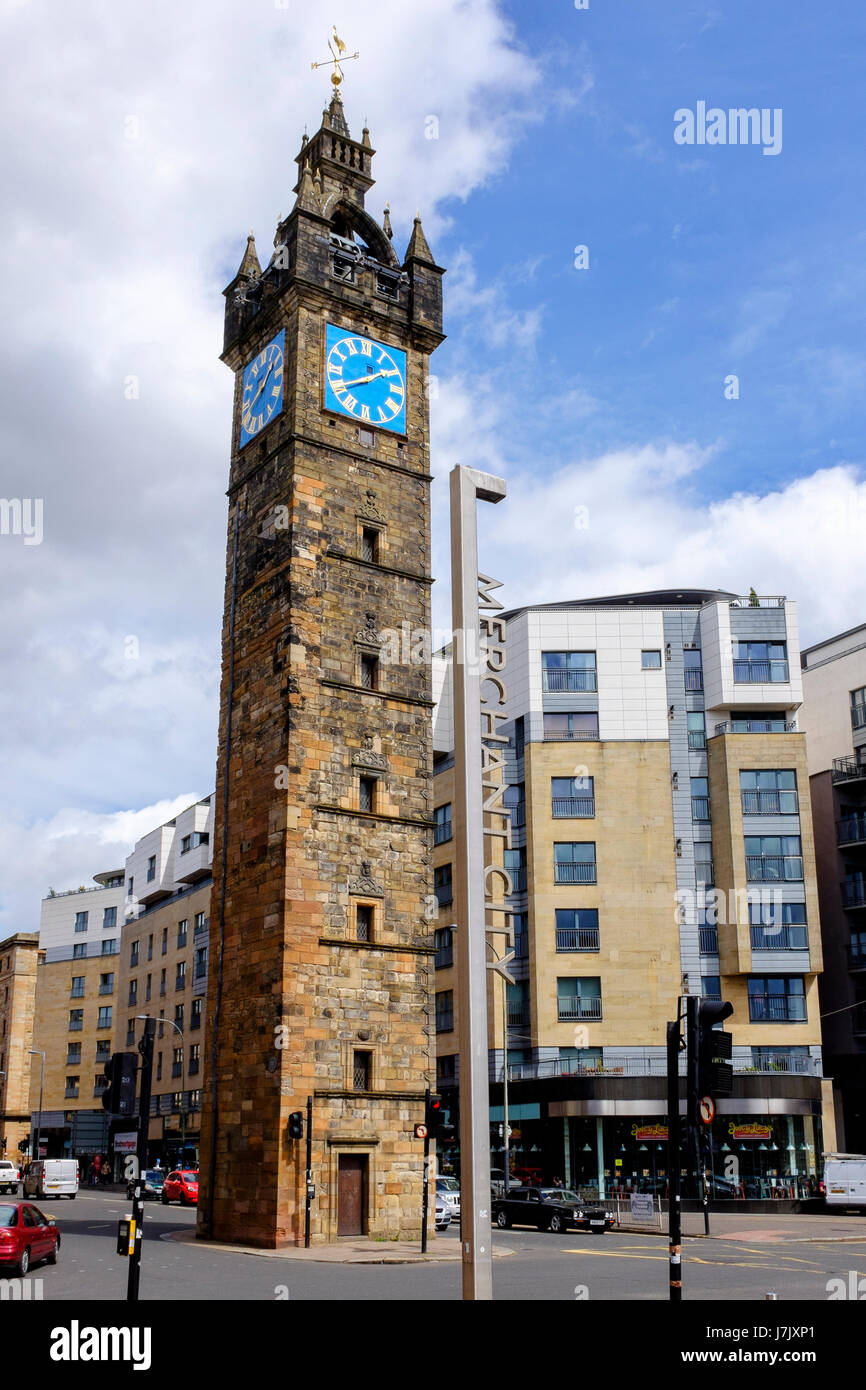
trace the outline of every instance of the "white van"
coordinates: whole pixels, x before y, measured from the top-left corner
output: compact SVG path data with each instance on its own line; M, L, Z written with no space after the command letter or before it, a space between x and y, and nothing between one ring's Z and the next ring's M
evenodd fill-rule
M825 1199L827 1207L858 1208L866 1210L866 1155L831 1153L825 1155L824 1179L825 1191Z
M45 1159L32 1162L24 1175L24 1195L39 1198L44 1200L52 1197L67 1196L74 1200L79 1188L79 1177L77 1159Z

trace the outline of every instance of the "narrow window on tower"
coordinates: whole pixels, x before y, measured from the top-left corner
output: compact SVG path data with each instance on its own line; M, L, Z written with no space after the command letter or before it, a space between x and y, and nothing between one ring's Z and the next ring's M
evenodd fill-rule
M360 657L361 681L361 686L364 688L374 690L378 688L378 657L365 654Z
M371 777L361 776L359 779L359 810L372 813L375 809L376 789L376 779Z
M361 546L361 558L370 563L378 563L379 559L379 532L374 528L369 528L365 527L362 531Z
M369 904L358 904L356 908L356 934L358 942L370 942L373 937L373 906Z
M367 1051L353 1051L353 1089L357 1091L366 1092L371 1089L371 1053Z
M358 438L359 444L363 447L371 449L375 447L376 441L376 435L374 431L364 427L359 427L358 434Z

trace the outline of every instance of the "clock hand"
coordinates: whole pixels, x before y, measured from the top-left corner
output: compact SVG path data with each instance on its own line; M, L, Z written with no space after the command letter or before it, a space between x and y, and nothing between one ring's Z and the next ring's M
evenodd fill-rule
M384 375L384 372L380 371L371 375L348 382L340 382L339 385L346 389L362 384L366 384Z
M269 366L258 390L247 408L250 410L258 399L265 387L274 364L272 362Z

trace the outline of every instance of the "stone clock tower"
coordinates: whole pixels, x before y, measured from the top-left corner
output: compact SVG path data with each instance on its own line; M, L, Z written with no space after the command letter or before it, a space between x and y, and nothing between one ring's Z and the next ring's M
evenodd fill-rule
M199 1217L200 1236L275 1247L304 1241L307 1097L312 1097L312 1242L321 1243L346 1235L419 1236L423 1146L413 1135L430 1075L432 1037L432 755L430 674L426 662L395 664L385 630L430 629L428 357L442 340L441 278L418 219L402 264L393 247L389 215L380 226L365 209L374 154L367 129L352 139L337 88L318 132L301 146L295 206L277 229L274 256L262 271L252 237L226 294L224 361L235 374L216 819ZM304 1115L304 1139L290 1134L297 1111Z

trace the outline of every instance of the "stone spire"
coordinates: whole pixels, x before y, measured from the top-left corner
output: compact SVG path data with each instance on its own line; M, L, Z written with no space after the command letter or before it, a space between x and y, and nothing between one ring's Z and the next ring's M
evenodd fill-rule
M404 264L416 260L432 265L436 264L422 227L420 213L416 213L413 230L405 257Z
M351 138L339 90L335 89L329 107L323 114L323 126L329 128L346 137Z
M390 205L386 204L384 211L383 221L382 226L385 233L389 240L393 240L393 230L391 222L390 209Z
M252 229L247 239L246 248L235 278L245 277L258 279L262 273L260 264L256 249L254 236Z
M308 164L303 164L297 195L296 207L302 210L317 213L321 211L321 204L316 184Z

